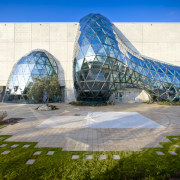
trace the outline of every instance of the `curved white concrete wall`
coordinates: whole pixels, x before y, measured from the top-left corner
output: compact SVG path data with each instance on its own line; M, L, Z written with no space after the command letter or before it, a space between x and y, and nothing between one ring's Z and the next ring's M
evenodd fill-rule
M119 103L123 102L128 103L138 102L138 103L142 102L146 102L150 100L150 95L144 90L136 88L125 88L116 92L110 97L110 101L114 101L115 103ZM121 97L116 96L117 92L119 93L117 94L121 94Z
M122 33L122 37L125 43L132 49L136 52L149 57L175 65L180 66L180 23L114 23L115 27Z
M78 27L78 23L0 23L0 86L6 86L7 81L13 66L20 58L29 52L35 49L43 49L51 53L59 62L59 76L60 84L65 86L65 101L70 101L75 100L73 85L73 57L74 43ZM169 63L180 66L180 23L114 23L114 24L123 38L124 42L135 51L147 56Z

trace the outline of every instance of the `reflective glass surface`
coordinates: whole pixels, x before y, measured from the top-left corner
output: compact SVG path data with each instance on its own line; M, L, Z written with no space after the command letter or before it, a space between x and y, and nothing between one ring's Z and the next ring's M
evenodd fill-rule
M57 74L57 67L55 61L51 55L45 51L34 51L29 54L29 55L22 57L19 61L14 67L11 74L7 84L6 92L5 96L4 101L20 101L27 100L24 98L26 98L25 94L26 94L25 90L29 83L33 81L33 78L37 77L42 78L45 76L49 77L50 76L54 76L52 75Z
M171 102L180 100L180 67L171 65L154 60L141 55L134 52L126 46L116 32L115 28L107 18L99 14L89 14L80 20L80 27L75 45L74 62L74 84L77 96L77 100L88 101L107 101L114 92L122 88L129 87L137 87L145 90L153 97L163 99Z

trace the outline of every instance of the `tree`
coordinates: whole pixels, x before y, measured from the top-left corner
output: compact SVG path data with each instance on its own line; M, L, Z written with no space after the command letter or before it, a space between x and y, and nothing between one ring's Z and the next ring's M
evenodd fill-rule
M28 99L34 101L36 103L40 103L42 102L48 104L50 100L53 101L56 99L60 99L61 95L60 84L59 86L58 77L59 76L55 75L51 77L44 76L41 80L39 77L33 78L33 82L31 82L28 86L26 90L26 92Z

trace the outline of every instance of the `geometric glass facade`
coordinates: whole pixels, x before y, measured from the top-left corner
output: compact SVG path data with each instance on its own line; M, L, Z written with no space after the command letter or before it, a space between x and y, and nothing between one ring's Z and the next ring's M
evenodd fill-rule
M74 58L74 86L76 90L77 100L86 101L107 101L114 92L123 88L130 87L140 88L146 90L150 95L152 97L163 99L170 102L175 101L180 101L180 67L161 62L141 55L134 52L126 46L116 32L113 24L105 17L99 14L89 14L80 20L80 25L76 40Z
M14 66L7 84L6 91L4 99L5 102L11 101L21 101L26 100L26 87L30 84L28 83L33 82L33 78L38 77L41 79L45 76L49 77L50 75L51 77L56 74L57 74L57 68L56 63L54 59L50 54L45 51L41 51L37 50L38 51L33 51L29 54L28 55L21 58L18 63Z

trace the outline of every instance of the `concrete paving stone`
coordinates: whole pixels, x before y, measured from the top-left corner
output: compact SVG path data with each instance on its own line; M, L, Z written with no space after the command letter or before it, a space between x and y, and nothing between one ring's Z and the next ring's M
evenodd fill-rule
M14 148L20 146L18 145L20 144L15 144L10 147Z
M177 138L171 138L174 140L180 140Z
M35 159L30 159L24 164L33 164L35 161Z
M180 147L179 145L172 145L177 148Z
M0 146L0 147L4 147L8 144L3 144L1 145Z
M164 107L155 105L139 104L118 104L114 106L109 106L102 110L108 112L116 112L122 111L137 112L146 117L152 119L157 123L166 127L164 128L126 128L108 128L104 129L100 128L95 129L89 128L79 128L82 126L82 122L76 121L76 118L79 119L83 118L90 112L101 111L96 107L78 107L78 112L70 105L63 103L61 103L56 106L60 109L55 112L48 112L48 114L40 113L34 113L35 106L25 105L8 105L0 104L0 109L2 108L6 109L9 108L9 115L14 117L14 113L18 113L18 116L25 117L24 123L17 123L12 126L8 126L0 130L0 137L4 139L1 135L6 134L12 135L7 141L39 142L38 143L37 147L53 147L55 146L60 147L64 150L70 151L75 148L79 148L79 150L92 150L90 151L96 150L96 146L98 146L98 151L104 151L108 150L119 151L123 150L138 151L145 147L154 147L161 146L157 143L161 142L165 142L169 141L164 137L171 136L177 138L179 134L180 123L179 118L179 107L167 107L164 111ZM48 125L47 129L41 128L35 128L39 125L45 121L43 120L47 118L51 118L57 116L58 119L54 118L56 119L61 127L62 123L66 124L67 128L57 128L57 125L52 130ZM82 145L76 145L77 142L82 142L88 145L87 147L82 147ZM70 116L75 118L75 122L70 118L64 116ZM76 126L69 128L69 123L73 125L76 124ZM59 115L63 115L62 120L64 121L59 120ZM172 142L179 142L175 140L180 140L180 138L174 140L171 138ZM171 115L171 120L170 122L167 115ZM81 116L75 116L75 114L81 114ZM83 123L86 124L86 120ZM76 143L71 142L75 141Z
M113 155L113 159L120 159L119 155Z
M178 154L173 151L168 151L168 153L170 153L172 155L176 155Z
M0 154L7 154L11 152L9 151L5 151Z
M37 151L32 155L40 155L42 152L43 151Z
M93 157L93 155L86 155L86 157L85 155L86 159L92 159Z
M160 155L164 155L164 153L160 151L156 151L156 154Z
M72 155L72 159L79 159L79 155Z
M27 148L31 145L27 144L22 146L23 148Z
M47 155L53 155L55 151L49 151L48 150Z
M101 155L100 154L99 159L102 160L106 159L106 155Z

